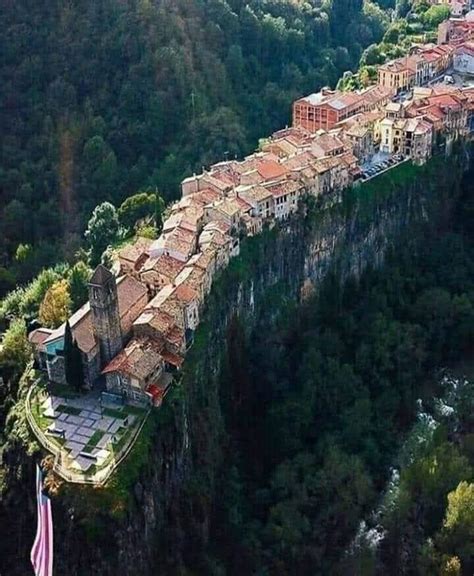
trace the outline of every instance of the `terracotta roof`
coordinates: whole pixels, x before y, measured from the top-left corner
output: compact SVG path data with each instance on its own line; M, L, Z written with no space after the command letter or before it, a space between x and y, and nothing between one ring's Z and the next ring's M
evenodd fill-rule
M47 328L42 327L32 331L28 336L29 342L37 346L41 345L46 340L50 337L53 331Z
M317 136L314 141L311 147L312 152L316 157L325 156L338 151L342 149L344 145L343 141L338 137L331 134L326 133Z
M374 105L394 95L395 95L395 89L382 86L376 84L365 89L357 93L362 99L364 104Z
M206 253L200 252L192 256L186 265L186 267L195 266L203 270L207 270L211 265L214 265L215 261L216 254L212 251L207 251Z
M169 343L178 348L181 348L184 343L184 331L176 325L166 334L166 342Z
M284 166L289 170L297 170L302 168L306 166L315 159L315 155L309 150L304 150L293 156L283 161Z
M137 260L147 254L147 251L152 242L150 239L142 237L138 237L133 244L129 244L121 249L118 254L119 258L126 260L134 264L138 261Z
M251 210L252 206L247 201L242 198L236 195L235 200L239 206L241 212L243 213L248 212Z
M285 176L288 172L285 167L277 162L269 160L264 160L259 162L256 169L261 176L266 180L272 180L280 178Z
M301 184L293 180L287 180L287 181L273 185L268 187L268 189L274 197L280 197L292 193L299 191L301 188Z
M183 284L178 285L174 292L174 293L180 301L184 302L187 304L197 299L197 294L195 290L185 283L181 283Z
M390 61L384 64L379 66L378 71L385 71L393 73L402 72L408 69L407 62L407 58L404 57L402 58Z
M223 197L222 195L215 191L209 188L207 188L191 195L192 201L197 203L203 206L207 204L211 203Z
M316 171L320 174L337 167L341 165L342 163L339 157L325 157L327 158L322 158L315 161L313 165Z
M265 201L272 197L267 189L260 185L255 185L250 187L249 187L238 190L238 194L248 201L251 202L257 203Z
M213 209L220 212L226 216L232 217L240 213L240 206L235 198L227 198L219 202L209 206L207 208Z
M346 131L346 134L351 137L358 138L363 138L366 134L370 132L369 126L356 124Z
M152 396L154 404L159 404L161 401L163 397L165 392L165 388L160 387L155 384L149 384L146 389L146 392Z
M91 312L89 301L69 318L73 338L84 353L89 353L96 346L96 341L93 329ZM123 276L117 280L117 288L119 315L121 320L122 328L124 328L123 320L133 306L141 299L147 295L147 288L132 276ZM64 337L65 324L62 324L57 330L53 331L47 340L51 342Z
M264 145L263 149L271 151L276 153L280 157L287 157L295 153L298 148L298 144L294 143L288 138L282 138L275 140L270 140Z
M149 272L147 271L153 270L167 277L171 281L173 281L186 264L166 254L163 254L156 258L150 259L147 261L142 269L142 273Z
M123 373L136 378L140 381L144 381L159 368L163 362L163 358L160 352L160 347L155 340L148 338L134 338L129 343L103 370L102 374L117 372Z
M161 354L166 363L173 365L177 368L180 368L184 361L184 358L181 356L173 353L166 349L164 349Z

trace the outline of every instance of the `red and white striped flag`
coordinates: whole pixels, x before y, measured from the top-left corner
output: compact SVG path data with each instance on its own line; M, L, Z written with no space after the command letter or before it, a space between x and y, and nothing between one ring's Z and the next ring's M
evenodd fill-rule
M51 504L50 498L43 494L43 483L42 472L39 466L37 466L36 481L37 511L37 530L35 539L30 556L34 571L35 576L52 576L53 572L53 528Z

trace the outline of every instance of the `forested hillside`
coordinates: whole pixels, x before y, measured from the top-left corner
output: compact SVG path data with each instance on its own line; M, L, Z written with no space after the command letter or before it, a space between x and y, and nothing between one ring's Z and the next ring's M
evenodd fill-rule
M40 268L70 255L79 247L84 221L99 202L109 200L119 203L128 195L147 188L158 189L168 199L177 193L177 184L183 175L221 158L245 154L256 146L259 138L288 123L291 100L326 84L334 85L343 71L356 67L364 47L380 41L389 21L379 5L361 0L312 0L303 3L286 0L82 0L22 1L5 0L0 15L0 124L2 147L0 169L0 292L32 277Z
M359 282L351 280L342 287L337 278L328 276L317 295L296 310L290 305L270 331L264 321L248 340L244 327L236 316L228 331L228 365L222 375L228 442L210 548L214 573L290 575L370 575L471 576L474 568L474 419L474 393L472 359L474 340L474 208L471 170L465 177L454 225L426 227L421 235L409 234L393 247L383 268L366 270ZM455 367L471 358L470 377L440 388L436 373L440 368ZM363 529L388 482L391 465L401 472L393 489L387 493L381 518L371 518L371 531ZM436 417L420 413L421 400ZM355 549L349 545L359 531Z

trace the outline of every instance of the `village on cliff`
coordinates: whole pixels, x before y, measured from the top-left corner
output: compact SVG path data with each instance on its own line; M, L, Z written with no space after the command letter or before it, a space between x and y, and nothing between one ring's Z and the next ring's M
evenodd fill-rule
M64 351L65 332L69 329L80 353L86 387L93 388L100 382L108 398L142 407L160 406L192 342L206 298L216 275L239 251L241 237L259 234L265 226L286 219L297 211L300 199L308 195L319 197L371 179L405 161L424 164L441 144L446 148L457 139L470 137L474 126L474 83L470 88L469 77L474 78L474 14L474 10L463 16L449 19L439 26L437 44L413 46L408 55L377 67L377 83L359 91L322 90L293 102L292 127L280 130L261 142L259 150L242 160L228 160L217 163L202 173L185 179L181 184L182 198L170 207L160 237L156 240L141 238L121 249L118 255L120 268L118 277L100 264L89 281L89 301L56 330L38 328L29 334L37 365L49 381L61 385L66 383ZM89 439L96 434L92 408L81 424L72 421L78 414L64 414L62 436L77 469L84 471L98 460L95 451L83 451ZM57 424L46 431L53 436L59 434ZM82 445L78 440L82 429L86 430Z

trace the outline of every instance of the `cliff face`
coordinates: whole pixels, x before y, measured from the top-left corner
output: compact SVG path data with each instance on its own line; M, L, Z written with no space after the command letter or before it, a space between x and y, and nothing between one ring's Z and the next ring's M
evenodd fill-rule
M331 270L342 281L351 274L357 278L366 266L380 266L388 249L394 242L419 232L425 226L441 226L450 216L450 207L457 194L465 160L461 153L447 160L436 158L423 169L405 165L372 182L344 193L337 203L306 204L294 219L243 243L241 257L235 260L214 284L194 345L187 357L180 384L168 396L162 409L154 413L137 446L110 486L103 490L72 487L63 488L53 505L56 531L56 570L57 574L113 576L206 573L203 557L209 537L214 502L220 497L215 490L217 476L228 445L224 408L228 391L222 389L220 374L226 365L226 341L230 324L237 315L248 336L255 327L270 329L282 301L296 301L317 287L322 278ZM28 558L35 525L33 495L33 467L20 446L16 445L5 454L7 488L0 517L2 532L10 526L0 548L0 574L5 575L28 574Z

